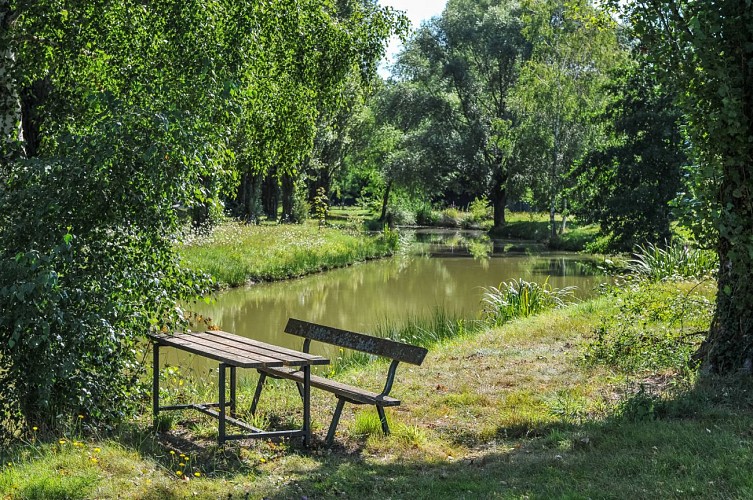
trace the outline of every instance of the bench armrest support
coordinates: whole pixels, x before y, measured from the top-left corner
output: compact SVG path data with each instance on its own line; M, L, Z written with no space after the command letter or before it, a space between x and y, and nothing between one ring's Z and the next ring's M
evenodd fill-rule
M391 390L394 382L396 371L399 361L397 360L393 360L389 368L385 385L381 393L381 396L387 396Z

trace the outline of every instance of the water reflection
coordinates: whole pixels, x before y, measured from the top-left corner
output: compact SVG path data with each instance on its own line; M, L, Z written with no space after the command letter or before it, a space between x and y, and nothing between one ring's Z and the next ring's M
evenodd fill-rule
M398 324L410 317L429 316L439 307L451 314L478 317L483 287L518 278L542 283L548 278L553 287L577 286L576 295L582 297L589 295L604 278L593 274L582 255L562 253L539 253L536 246L522 247L520 243L493 241L480 232L452 231L421 231L411 236L419 245L418 252L402 253L394 258L369 262L285 282L262 284L230 290L220 294L214 304L201 304L195 309L226 331L294 348L300 347L300 339L281 333L289 317L372 334L378 325L387 322Z

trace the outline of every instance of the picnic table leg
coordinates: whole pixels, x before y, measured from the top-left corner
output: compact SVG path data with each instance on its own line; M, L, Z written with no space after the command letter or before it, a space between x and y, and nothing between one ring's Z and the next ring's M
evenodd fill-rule
M260 397L266 377L266 373L259 371L259 378L255 392L253 398L250 410L251 414L254 415L256 414L256 410Z
M304 409L303 407L304 417L303 428L304 434L303 441L304 447L308 447L311 441L310 411L310 376L311 366L306 364L303 368L304 379L303 390L303 401Z
M225 389L226 389L225 385L226 365L220 362L219 367L219 418L218 441L220 445L224 444L226 432L226 424L225 420L226 416L225 411L225 402L226 396Z
M236 367L231 365L230 370L230 413L231 417L235 418L236 414Z
M159 344L155 342L153 345L153 425L155 430L158 430L158 415L160 407L159 406Z

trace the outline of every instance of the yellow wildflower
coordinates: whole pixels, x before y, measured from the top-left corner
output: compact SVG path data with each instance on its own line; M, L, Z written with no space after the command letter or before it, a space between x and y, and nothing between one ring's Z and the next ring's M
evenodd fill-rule
M182 471L178 470L176 471L176 475L180 476L182 475Z
M201 475L201 473L199 472L195 472L194 475L196 477L200 477Z

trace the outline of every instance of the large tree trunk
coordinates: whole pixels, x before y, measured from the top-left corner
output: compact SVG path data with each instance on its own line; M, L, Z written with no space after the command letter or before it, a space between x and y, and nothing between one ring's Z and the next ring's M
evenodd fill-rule
M704 360L704 366L706 370L717 373L728 373L742 370L747 373L753 372L753 278L753 261L749 253L749 243L753 237L753 194L751 189L744 190L743 199L729 180L731 175L725 176L725 187L722 194L722 204L732 208L724 216L727 227L721 234L717 249L719 260L718 287L715 313L708 336L699 353ZM744 179L751 179L749 175L737 177L744 183ZM742 241L748 242L748 245L741 244Z

